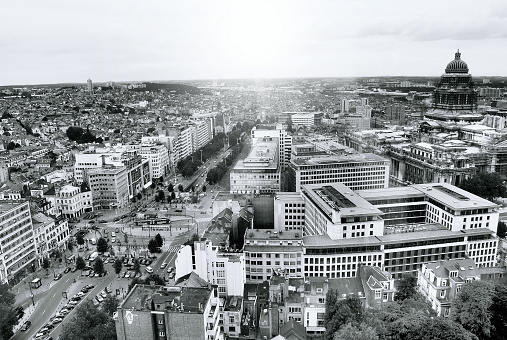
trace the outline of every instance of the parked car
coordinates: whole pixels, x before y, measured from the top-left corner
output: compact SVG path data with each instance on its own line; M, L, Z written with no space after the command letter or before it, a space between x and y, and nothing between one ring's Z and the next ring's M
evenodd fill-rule
M71 268L70 267L66 267L64 271L65 274L71 271Z
M30 322L29 320L25 322L20 329L22 331L27 331L28 329L29 327L30 329L31 324L31 320Z
M55 274L54 279L56 281L63 277L62 273L57 273L59 274Z
M99 220L99 223L107 223L107 221L105 220Z
M172 279L175 277L175 273L173 272L169 274L169 278Z
M169 267L167 271L167 273L172 273L174 269L174 267Z
M150 274L154 273L153 272L153 268L149 266L145 268L146 272Z
M103 296L98 295L94 298L100 303L104 301L105 300L101 297Z

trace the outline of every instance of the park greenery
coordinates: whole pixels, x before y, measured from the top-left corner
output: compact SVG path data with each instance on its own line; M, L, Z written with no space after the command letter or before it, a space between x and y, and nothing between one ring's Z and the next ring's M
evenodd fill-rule
M71 126L66 130L66 134L69 139L79 144L88 143L102 143L102 138L97 138L89 131L88 127L85 132L84 128Z
M77 308L74 316L70 322L65 323L62 333L59 339L62 340L73 340L77 339L84 340L92 340L96 339L107 340L117 340L115 323L112 317L108 314L111 310L108 306L108 310L101 310L92 304L91 300L87 299ZM113 300L110 305L114 304Z
M486 199L492 201L500 197L507 197L507 189L501 177L498 173L479 173L474 176L470 178L463 181L459 186L462 189L472 193L476 195Z
M326 310L323 323L326 328L325 339L332 340L393 340L414 339L419 340L438 339L483 340L494 339L507 340L507 287L501 283L496 284L485 281L474 281L464 284L461 291L452 302L451 318L438 317L429 304L416 290L416 281L406 276L396 283L398 291L395 297L395 301L385 302L372 308L365 309L357 296L340 297L336 290L330 289L326 297Z
M10 290L10 286L7 284L0 284L0 340L6 340L10 338L13 334L13 327L18 323L18 319L17 314L14 307L15 300L15 296Z
M193 153L192 155L180 160L177 164L178 171L186 178L191 177L199 168L203 163L217 155L223 149L227 142L232 149L240 140L242 133L249 133L251 126L247 123L243 123L238 122L228 134L222 133L216 134L212 140L207 144Z

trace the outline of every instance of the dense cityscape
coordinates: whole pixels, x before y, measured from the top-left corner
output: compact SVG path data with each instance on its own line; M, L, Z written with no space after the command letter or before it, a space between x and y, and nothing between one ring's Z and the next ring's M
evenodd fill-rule
M210 80L167 82L119 82L5 86L0 88L0 158L0 339L205 339L505 339L507 327L504 310L507 306L505 243L507 155L507 90L504 77L472 77L460 51L452 51L440 77L306 78L250 80Z

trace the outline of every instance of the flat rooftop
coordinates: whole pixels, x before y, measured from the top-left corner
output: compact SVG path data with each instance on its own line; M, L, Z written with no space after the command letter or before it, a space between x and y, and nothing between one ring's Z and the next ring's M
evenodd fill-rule
M329 184L303 185L302 193L322 209L324 209L326 214L331 215L333 210L335 211L339 211L342 217L349 216L368 215L366 216L377 215L384 215L384 213L348 187L341 183L331 183Z
M494 208L500 207L498 205L485 199L447 183L432 183L428 184L415 184L410 186L424 193L428 197L437 201L455 210Z
M423 199L426 195L424 193L413 187L410 186L406 187L394 187L374 189L360 190L354 191L361 197L368 201L373 201L385 199L385 200L389 200L407 198L412 198L419 197Z
M261 169L265 170L269 169L273 170L277 170L279 166L278 157L278 139L275 138L274 140L260 139L256 142L248 156L244 160L239 160L235 166L233 171Z
M297 159L291 160L291 164L292 163L298 166L314 166L334 164L353 163L360 163L383 162L387 163L390 161L378 155L371 153L363 153L361 154L356 154L334 155L328 155L320 157L313 157L309 159Z
M152 310L152 301L155 305L159 304L164 306L165 311L198 313L202 313L202 307L206 305L213 290L207 288L195 287L168 287L166 286L136 285L128 295L121 305L121 309L140 310Z

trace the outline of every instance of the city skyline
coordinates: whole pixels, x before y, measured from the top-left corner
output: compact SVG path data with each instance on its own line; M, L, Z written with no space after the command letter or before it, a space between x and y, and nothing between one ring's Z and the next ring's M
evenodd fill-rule
M90 78L95 82L120 81L263 78L397 76L439 76L458 48L474 76L506 76L505 68L501 68L503 52L507 45L507 4L497 1L474 2L466 1L426 2L424 8L400 1L378 2L367 0L350 3L343 1L262 1L158 2L80 1L71 3L56 0L47 2L26 1L5 4L2 9L9 14L3 21L0 39L4 48L0 61L5 66L0 77L0 85L83 82Z

